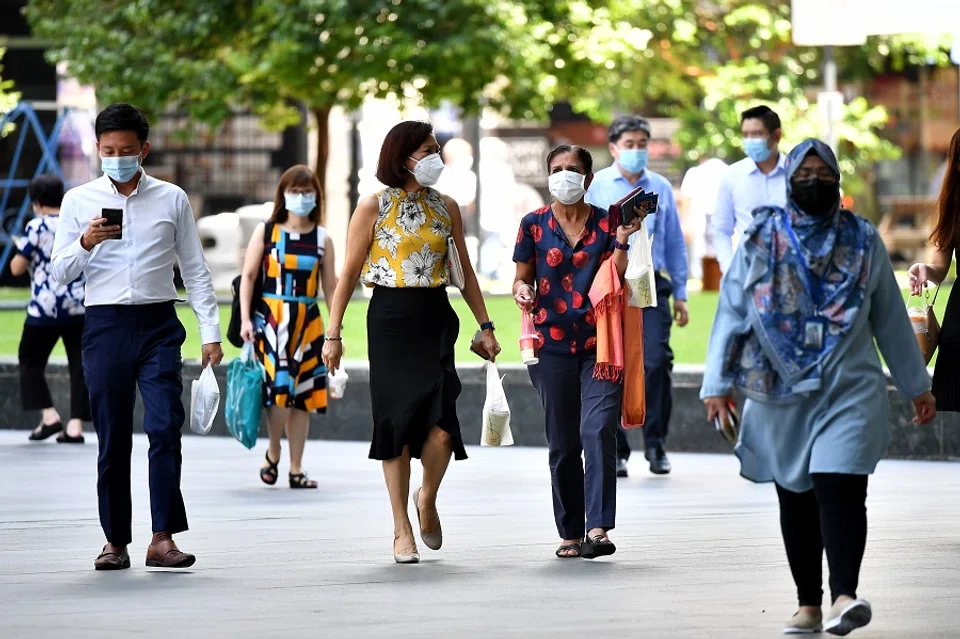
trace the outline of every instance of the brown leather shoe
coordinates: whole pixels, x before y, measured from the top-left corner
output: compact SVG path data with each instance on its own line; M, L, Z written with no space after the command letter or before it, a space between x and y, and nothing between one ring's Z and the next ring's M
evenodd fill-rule
M119 547L108 544L104 546L102 553L97 558L94 563L95 570L118 570L130 568L131 564L129 556L126 547Z
M146 567L173 568L187 568L191 566L195 563L196 559L194 555L180 551L170 536L162 533L157 533L147 550L146 559Z

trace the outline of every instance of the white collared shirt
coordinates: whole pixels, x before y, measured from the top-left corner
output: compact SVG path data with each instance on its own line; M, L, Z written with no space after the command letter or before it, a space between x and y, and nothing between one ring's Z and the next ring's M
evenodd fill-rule
M769 174L764 174L752 159L745 158L731 165L720 183L716 205L711 222L716 253L722 271L726 272L732 260L734 251L733 238L734 234L739 239L752 222L754 209L763 206L773 206L784 207L786 203L786 155L781 152L774 170Z
M191 306L199 321L201 339L204 344L221 341L218 308L210 271L206 263L192 210L185 192L177 186L149 176L143 170L136 189L128 196L122 195L107 175L69 190L64 196L53 250L52 275L59 282L71 282L82 274L86 276L86 306L111 305L140 305L177 300L177 292L174 283L174 263L177 258ZM103 208L123 208L122 239L106 240L87 252L81 245L79 240L93 218L100 216Z

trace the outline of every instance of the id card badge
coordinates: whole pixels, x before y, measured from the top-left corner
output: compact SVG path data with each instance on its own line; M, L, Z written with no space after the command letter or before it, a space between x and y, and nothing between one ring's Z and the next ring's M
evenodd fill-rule
M826 324L825 319L818 317L805 320L804 329L804 347L806 350L819 351L823 349Z

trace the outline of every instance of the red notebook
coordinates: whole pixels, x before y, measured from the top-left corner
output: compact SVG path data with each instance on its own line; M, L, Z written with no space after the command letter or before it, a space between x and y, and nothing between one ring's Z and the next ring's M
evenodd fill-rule
M623 211L625 206L630 207L634 206L633 200L644 194L643 188L638 186L608 208L612 231L621 225L623 218Z

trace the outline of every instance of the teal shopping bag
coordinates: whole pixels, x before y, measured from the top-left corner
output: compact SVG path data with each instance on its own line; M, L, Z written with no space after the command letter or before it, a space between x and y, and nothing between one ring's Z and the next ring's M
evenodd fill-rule
M225 418L229 432L247 448L251 449L255 446L259 428L262 399L263 372L260 364L254 355L252 344L248 343L243 346L241 355L228 364L227 375L227 394Z

